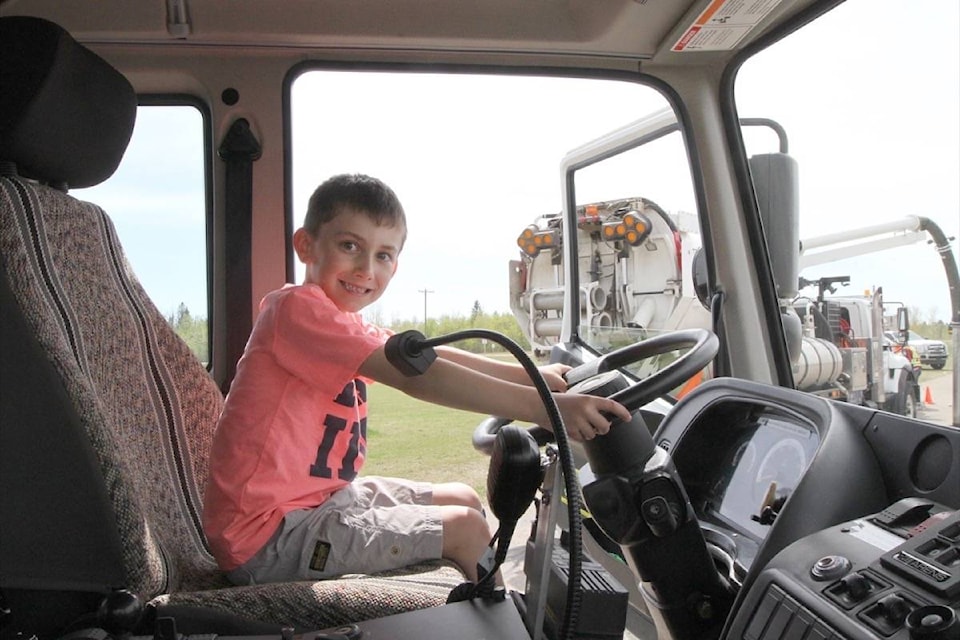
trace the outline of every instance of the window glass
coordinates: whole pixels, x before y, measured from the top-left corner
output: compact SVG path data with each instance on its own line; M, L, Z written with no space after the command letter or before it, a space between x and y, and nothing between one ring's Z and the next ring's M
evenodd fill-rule
M570 156L573 165L586 165L573 171L577 208L578 272L582 309L581 337L597 350L603 353L676 328L710 327L709 312L694 298L691 263L701 243L698 215L686 150L673 112L664 107ZM627 368L643 378L677 358L678 351L640 361ZM617 153L605 152L614 139Z
M556 293L565 283L556 248L524 255L522 236L549 234L563 208L564 182L560 164L568 152L645 116L666 109L668 101L654 89L636 83L551 77L327 71L311 71L300 76L292 86L293 226L300 226L310 195L317 185L332 174L357 172L374 175L393 187L407 211L409 233L394 280L383 297L363 314L384 326L417 325L430 336L442 332L444 317L470 317L482 311L489 326L492 312L507 315L510 324L492 327L543 353L557 340L560 311ZM603 200L648 198L672 214L693 210L689 171L678 133L607 163L604 170L588 169L577 180L577 202L582 205ZM610 339L593 334L588 327L607 320L603 313L630 320L614 306L621 303L610 279L597 280L582 268L582 286L605 291L593 294L594 306L583 309L584 338L606 344ZM303 278L303 267L297 263L296 280ZM651 286L662 287L667 275Z
M192 105L139 106L132 139L117 171L105 182L92 188L71 190L73 196L99 204L113 220L122 245L135 273L154 303L202 361L209 363L209 328L207 222L204 159L204 127L202 113Z
M917 230L919 221L941 228L956 259L960 226L960 189L960 48L955 32L960 20L960 5L951 0L904 4L887 0L850 0L745 62L736 79L736 101L741 118L771 118L782 126L798 168L799 200L798 233L802 248L797 293L781 303L796 310L803 321L805 347L831 342L844 349L865 348L868 368L876 363L888 370L885 408L907 414L913 410L903 402L889 402L903 391L898 385L899 370L912 365L889 346L874 353L872 341L882 342L883 329L897 329L896 308L907 307L912 330L928 338L946 340L952 307L947 276L931 235ZM802 388L820 394L834 393L825 377L794 362L794 376ZM753 128L744 131L747 154L777 151L769 131ZM925 362L913 380L923 387L945 374ZM882 326L871 328L870 310L882 306Z

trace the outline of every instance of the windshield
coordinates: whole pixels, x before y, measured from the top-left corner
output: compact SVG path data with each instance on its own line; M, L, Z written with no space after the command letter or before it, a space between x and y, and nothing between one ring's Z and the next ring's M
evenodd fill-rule
M294 197L291 230L300 225L308 198L320 180L334 173L356 171L378 176L392 186L405 205L410 231L397 274L383 298L363 312L373 322L399 330L414 327L431 336L474 324L499 330L532 350L546 350L558 337L558 295L564 284L549 264L563 242L555 233L545 245L544 238L562 208L558 168L567 151L637 118L639 114L663 109L668 102L658 91L640 84L608 80L453 73L338 71L316 69L303 73L291 86ZM362 94L398 96L389 110L377 101L332 100L328 97ZM551 290L533 301L528 294L533 285ZM535 273L522 271L522 256L536 262ZM522 248L527 234L537 237L536 251ZM484 349L493 345L467 344L467 348ZM687 170L681 145L678 162ZM292 277L300 282L303 273L296 271Z
M959 11L955 1L929 2L903 13L900 3L850 0L753 56L742 65L735 84L736 107L767 236L769 253L778 288L795 386L811 393L929 419L922 402L922 382L948 385L949 364L925 358L918 368L907 355L884 348L885 308L907 307L912 328L911 340L946 338L951 315L950 289L939 252L957 252L956 240L937 246L929 229L937 228L948 239L960 236L960 194L955 187L960 168L960 51L954 33ZM670 110L662 110L589 141L567 154L564 165L572 173L578 250L576 266L580 311L578 337L600 353L674 329L713 326L706 304L699 302L693 276L700 267L701 228L683 141ZM546 350L560 332L554 318L557 296L548 290L565 276L555 254L532 246L519 268L529 290L542 291L525 299L531 314L538 314L540 347ZM938 64L926 64L892 55L891 43L910 41ZM530 235L531 244L546 232L563 232L559 219L545 219ZM672 353L634 368L643 377L677 357ZM794 198L773 190L782 178L797 186Z

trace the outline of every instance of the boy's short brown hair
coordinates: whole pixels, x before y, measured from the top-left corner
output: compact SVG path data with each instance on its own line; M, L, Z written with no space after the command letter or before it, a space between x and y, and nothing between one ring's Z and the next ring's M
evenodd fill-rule
M322 225L328 222L346 208L366 214L377 224L383 226L402 227L405 241L407 227L404 210L394 191L379 179L363 174L339 174L328 179L318 186L310 198L303 225L304 229L312 236L316 235Z

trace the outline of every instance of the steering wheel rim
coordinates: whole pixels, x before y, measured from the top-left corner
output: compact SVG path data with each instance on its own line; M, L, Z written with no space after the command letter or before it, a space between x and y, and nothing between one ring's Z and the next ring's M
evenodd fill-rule
M673 362L649 376L609 396L632 412L656 397L680 384L707 366L715 357L719 347L719 341L715 334L705 329L685 329L662 334L618 349L568 372L567 377L576 381L572 386L605 372L614 370L638 360L687 347L691 348ZM490 455L498 431L513 419L491 416L482 421L473 431L472 444L476 450L486 455ZM535 425L527 428L541 447L552 440L552 433L544 427Z
M687 329L667 333L624 347L601 357L600 372L617 369L638 360L687 347L691 348L673 362L649 376L609 396L632 412L651 400L676 387L706 367L715 357L719 348L719 340L715 334L704 329Z

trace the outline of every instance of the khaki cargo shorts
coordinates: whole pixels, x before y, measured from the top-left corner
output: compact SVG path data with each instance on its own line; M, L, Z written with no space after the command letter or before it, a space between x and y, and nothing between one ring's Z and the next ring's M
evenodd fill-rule
M346 574L373 573L399 568L423 561L442 558L442 523L439 506L432 506L432 484L387 477L368 476L359 478L335 493L321 507L293 511L287 514L267 544L244 564L228 573L229 580L238 586L286 581L326 579Z

